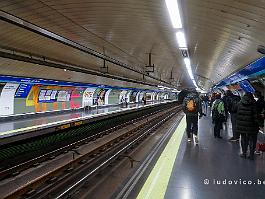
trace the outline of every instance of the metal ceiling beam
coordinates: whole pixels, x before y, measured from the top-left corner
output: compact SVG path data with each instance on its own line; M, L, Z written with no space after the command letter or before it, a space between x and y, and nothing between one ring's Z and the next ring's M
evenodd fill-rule
M132 68L132 67L113 58L105 55L92 49L82 45L52 32L40 27L22 19L8 13L1 10L0 11L0 20L2 20L28 30L37 34L53 40L81 51L91 55L109 62L115 65L119 66L137 73L158 81L162 83L164 83L173 87L175 87L175 86L168 82L147 74L139 70Z
M127 78L122 77L109 74L102 73L100 72L87 69L85 69L79 66L71 65L64 63L55 62L50 60L45 59L45 56L43 59L39 58L29 57L30 56L19 55L14 53L10 53L2 50L0 50L0 57L18 61L21 61L29 63L41 65L51 67L62 69L65 69L71 71L78 72L86 74L104 77L118 80L123 81L134 83L151 86L156 87L157 85L145 82Z

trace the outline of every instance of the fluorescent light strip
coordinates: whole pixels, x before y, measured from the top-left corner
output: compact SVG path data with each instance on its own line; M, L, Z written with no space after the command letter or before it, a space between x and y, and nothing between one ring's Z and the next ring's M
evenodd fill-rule
M189 58L184 58L184 61L189 75L195 87L198 88L197 84L196 83L195 79L192 72L190 60Z
M167 7L171 20L172 24L174 28L182 28L182 24L180 16L179 8L177 0L166 0L166 3Z
M193 79L194 81L194 77L191 70L188 70L189 75L192 81Z
M191 64L190 63L190 59L188 58L184 58L184 61L186 66L190 66Z
M180 31L176 33L176 36L179 48L183 48L187 49L187 45L184 33L181 31Z

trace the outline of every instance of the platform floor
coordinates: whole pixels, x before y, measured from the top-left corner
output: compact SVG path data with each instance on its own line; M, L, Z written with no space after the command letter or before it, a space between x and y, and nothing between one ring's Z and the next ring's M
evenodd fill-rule
M62 123L76 119L79 119L99 116L105 114L110 114L114 112L124 111L135 108L139 108L145 106L142 104L129 104L127 107L117 106L103 108L86 111L82 110L78 112L67 113L52 115L41 116L34 118L25 118L7 122L8 121L2 122L0 124L0 138L8 137L16 135L32 129L37 130L42 127L60 125L58 124ZM161 102L147 102L147 105L157 104Z
M231 122L223 126L224 129L222 133L223 139L214 138L213 133L213 126L211 122L211 117L207 116L199 120L199 146L192 143L187 143L185 131L186 124L184 117L167 146L161 155L137 197L139 199L143 198L170 199L210 199L214 198L219 199L261 199L265 198L265 155L255 155L256 159L253 161L239 157L241 151L239 142L233 144L227 140L232 136L231 127ZM172 154L178 154L172 159ZM164 157L164 159L159 160ZM252 183L251 185L247 183Z

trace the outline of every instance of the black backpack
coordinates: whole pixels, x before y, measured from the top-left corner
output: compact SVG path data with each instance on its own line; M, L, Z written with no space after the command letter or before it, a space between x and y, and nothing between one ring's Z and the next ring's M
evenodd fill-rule
M236 96L233 96L231 100L230 108L229 112L232 113L236 113L237 111L238 104L240 100L240 97Z

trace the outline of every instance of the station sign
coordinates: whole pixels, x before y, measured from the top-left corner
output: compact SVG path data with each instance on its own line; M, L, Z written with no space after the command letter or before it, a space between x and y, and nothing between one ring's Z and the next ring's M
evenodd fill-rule
M16 98L26 98L28 95L32 87L32 84L27 84L21 83L23 84L20 84L16 92L15 97Z
M227 85L228 85L242 81L247 79L250 77L256 77L257 75L261 75L265 73L265 57L262 57L249 64L245 67L239 71L231 75L220 82L215 86L217 87L221 87Z
M255 90L247 80L243 80L245 81L240 82L240 84L239 84L243 91L248 92L254 93L255 91Z
M88 83L70 82L60 81L56 80L40 79L34 78L22 77L10 76L0 75L0 82L9 83L14 83L23 84L23 86L21 88L21 93L17 95L18 99L21 95L27 95L22 93L24 93L22 90L25 89L26 92L29 87L25 88L22 88L23 87L25 87L25 85L37 85L35 84L42 85L47 85L66 86L84 87L86 88L90 87L99 88L109 89L126 90L145 91L146 89L129 88L105 85L101 85ZM151 91L159 92L161 91L155 90L148 90Z

